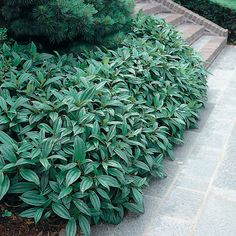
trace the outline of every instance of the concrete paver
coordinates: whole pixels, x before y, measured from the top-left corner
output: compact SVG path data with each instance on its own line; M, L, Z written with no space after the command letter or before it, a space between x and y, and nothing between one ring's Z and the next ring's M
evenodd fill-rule
M234 202L227 200L224 196L215 194L214 192L211 192L207 201L207 203L202 215L199 221L199 224L194 235L197 236L235 236L236 232L236 226L235 222L236 214L236 202Z

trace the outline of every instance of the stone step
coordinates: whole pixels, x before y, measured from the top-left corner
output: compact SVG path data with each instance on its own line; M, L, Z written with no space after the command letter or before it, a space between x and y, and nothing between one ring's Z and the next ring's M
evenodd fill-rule
M205 61L206 67L209 67L214 60L217 56L224 48L227 43L227 37L221 36L209 36L205 35L207 36L203 36L192 45L192 47L200 53Z
M157 16L164 19L166 22L175 26L176 26L184 22L184 15L175 13L159 13Z
M200 25L191 24L187 23L185 23L176 27L183 35L184 38L190 45L198 39L203 35L205 29L204 26Z
M183 38L198 51L201 53L203 58L206 62L206 68L211 64L227 43L227 30L223 29L211 22L183 7L177 4L170 0L136 0L137 3L135 9L135 13L142 9L145 14L150 15L155 15L159 17L164 19L168 23L174 25L179 32L182 33Z
M157 13L163 12L162 5L158 3L150 2L152 3L141 3L143 2L136 4L134 12L137 13L141 10L143 10L144 13L148 15L159 14Z

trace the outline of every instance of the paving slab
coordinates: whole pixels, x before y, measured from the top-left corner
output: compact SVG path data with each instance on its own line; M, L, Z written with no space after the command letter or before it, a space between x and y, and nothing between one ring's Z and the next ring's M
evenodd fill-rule
M181 236L186 235L190 232L191 228L191 223L188 221L187 221L177 218L165 216L160 216L156 219L156 223L157 222L155 226L150 232L146 232L145 236ZM173 230L174 228L174 232Z
M217 175L214 182L214 186L230 190L235 190L236 192L236 121L233 127L233 130L230 136L225 148L225 152L223 153L224 157L224 158L221 164L217 173Z
M204 197L202 193L182 188L179 188L175 186L174 187L170 194L166 199L162 207L158 213L160 214L158 215L163 215L173 217L184 220L190 220L196 215L197 211L200 206L202 202Z
M194 236L235 236L236 234L236 226L235 222L236 216L236 202L233 202L228 200L224 196L215 194L213 191L209 196L207 202L206 206L201 217L199 221L199 224L194 234Z

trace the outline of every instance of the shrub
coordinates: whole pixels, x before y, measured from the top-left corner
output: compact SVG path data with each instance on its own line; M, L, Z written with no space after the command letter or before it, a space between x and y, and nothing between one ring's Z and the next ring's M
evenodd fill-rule
M10 30L16 38L23 37L31 37L36 38L48 43L48 41L55 43L59 43L78 38L81 40L92 42L100 42L104 37L118 32L126 27L130 20L130 14L132 13L134 4L133 0L56 0L44 1L32 0L28 1L16 0L5 0L4 4L2 8L2 13L8 24Z
M204 17L210 20L224 28L228 29L229 31L229 41L232 43L236 44L236 11L233 9L231 9L220 4L213 2L210 0L196 0L192 1L186 0L173 0L176 2L195 12Z
M71 55L52 55L38 52L34 44L27 48L17 45L9 46L5 44L1 46L0 67L1 71L0 84L0 181L1 185L0 198L6 200L13 195L21 205L23 212L19 215L34 219L36 223L41 219L46 219L55 214L68 222L66 230L68 235L75 235L77 221L85 235L90 235L90 225L102 221L116 224L121 222L125 211L144 212L142 190L152 175L163 179L163 159L167 156L173 159L173 145L182 143L184 131L187 127L195 127L198 117L197 113L203 106L206 96L206 73L202 62L192 49L187 45L173 28L160 20L140 15L133 23L133 29L124 42L123 46L114 51L104 49L75 58Z

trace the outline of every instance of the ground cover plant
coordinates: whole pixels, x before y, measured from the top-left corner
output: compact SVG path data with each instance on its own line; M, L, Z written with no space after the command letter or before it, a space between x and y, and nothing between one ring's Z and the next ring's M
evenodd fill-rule
M206 18L210 20L224 28L229 30L229 35L228 39L230 43L236 44L236 11L235 7L233 7L235 4L231 6L227 3L230 1L212 0L196 0L192 1L186 0L173 0L176 2Z
M1 13L7 24L9 31L14 38L18 38L34 39L48 45L49 43L56 44L79 39L80 42L83 41L94 43L101 43L104 38L119 35L125 30L131 19L130 16L133 10L134 4L134 0L49 0L28 0L24 1L20 0L6 0L2 2Z
M69 236L76 235L77 224L85 235L90 235L90 224L96 224L101 221L116 224L120 223L127 210L139 213L144 211L142 190L152 176L163 178L163 160L167 156L174 160L173 151L174 145L183 143L184 129L197 126L198 112L203 107L206 96L206 72L202 61L173 28L162 20L140 15L133 22L132 32L128 34L121 47L115 50L101 49L76 56L70 54L66 55L39 53L34 43L26 47L17 45L2 44L0 48L0 201L11 204L12 198L19 207L21 217L33 218L36 223L47 220L56 215L67 222L66 231Z

